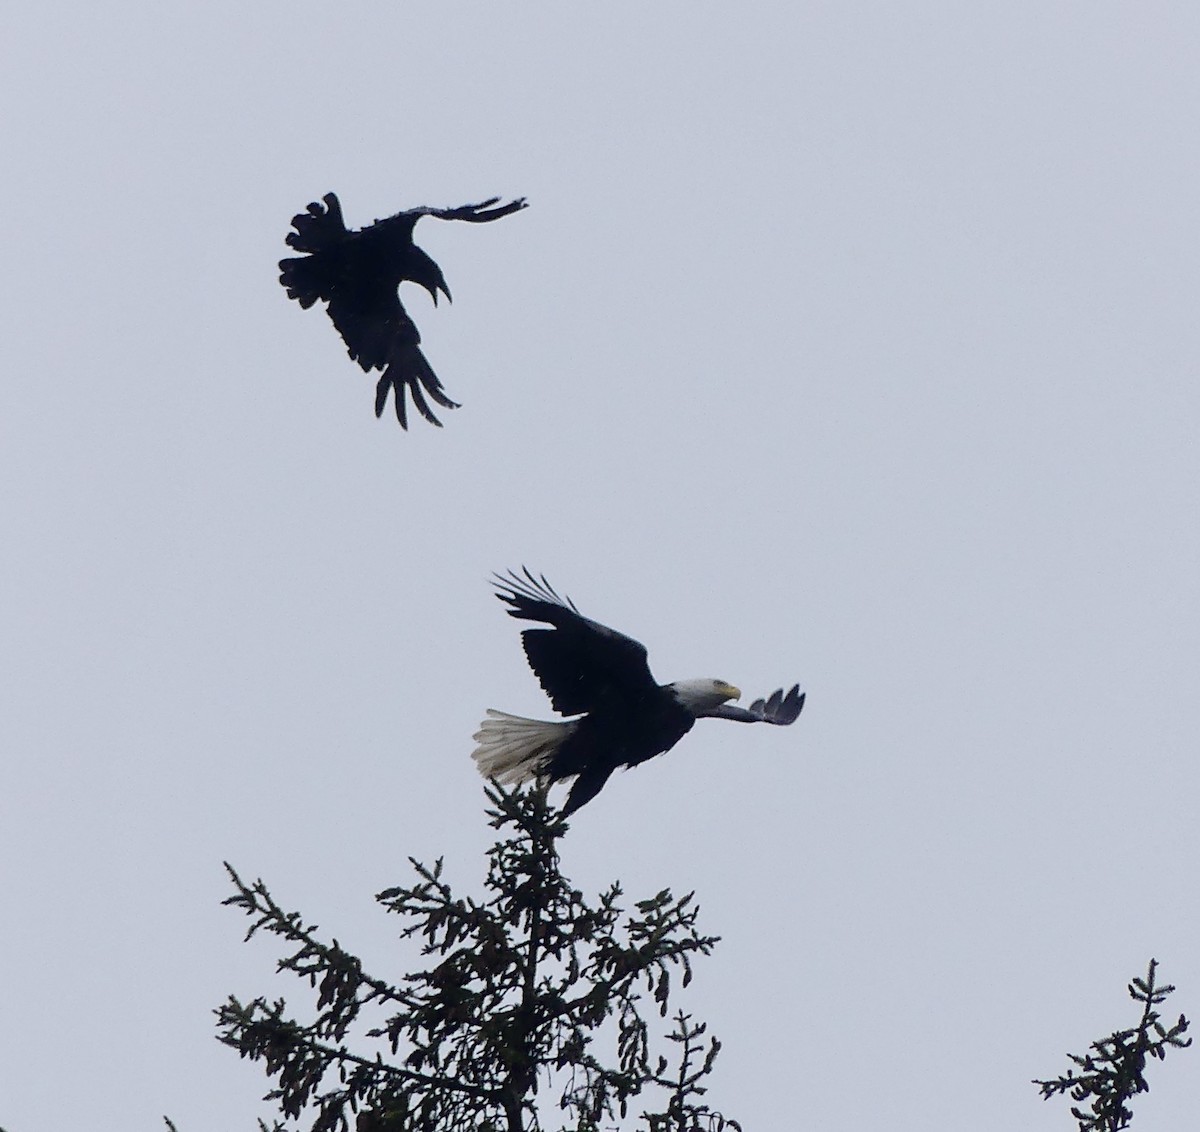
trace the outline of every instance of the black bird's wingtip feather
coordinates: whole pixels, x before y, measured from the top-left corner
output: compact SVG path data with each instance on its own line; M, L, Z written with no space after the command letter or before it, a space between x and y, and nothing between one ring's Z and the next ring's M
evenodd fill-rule
M414 406L425 420L436 427L445 427L429 406L424 394L428 393L438 404L447 409L456 409L462 406L448 398L439 384L431 384L421 373L412 373L402 376L392 375L390 365L377 382L375 402L375 416L380 419L385 407L389 390L394 391L394 407L397 420L402 429L408 430L406 395L411 396Z

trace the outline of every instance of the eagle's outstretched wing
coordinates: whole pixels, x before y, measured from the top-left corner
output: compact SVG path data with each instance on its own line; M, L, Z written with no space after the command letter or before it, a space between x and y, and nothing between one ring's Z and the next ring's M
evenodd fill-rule
M509 615L521 619L549 624L553 629L526 629L521 636L529 664L556 711L566 716L590 712L600 703L614 696L634 700L658 689L649 669L646 648L635 640L583 616L569 599L558 595L544 577L536 577L524 568L523 575L511 570L507 576L496 575L497 597L510 606Z
M708 717L729 719L742 722L764 722L777 725L789 725L795 722L804 707L805 693L801 692L799 685L795 685L785 694L782 688L777 690L767 698L756 700L746 709L730 704L723 704L703 714Z

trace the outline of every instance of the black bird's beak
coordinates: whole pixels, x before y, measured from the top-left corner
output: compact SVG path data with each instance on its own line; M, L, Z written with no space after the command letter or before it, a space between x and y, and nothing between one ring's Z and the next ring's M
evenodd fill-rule
M427 290L431 297L435 308L439 302L439 292L443 293L448 301L452 302L452 298L448 289L444 283L435 283L431 285L422 283L421 285Z

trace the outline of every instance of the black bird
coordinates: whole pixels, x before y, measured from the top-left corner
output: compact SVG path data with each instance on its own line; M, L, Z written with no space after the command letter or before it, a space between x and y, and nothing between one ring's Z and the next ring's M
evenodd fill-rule
M319 299L328 303L328 314L346 344L350 356L365 371L384 370L376 389L375 414L381 416L389 388L394 389L394 407L401 428L407 428L404 386L409 388L415 407L429 423L442 427L425 399L425 392L440 406L452 409L460 406L450 400L419 347L420 334L399 300L398 287L405 280L424 286L437 305L439 291L452 299L441 270L431 257L413 243L414 224L423 216L480 223L495 220L527 207L523 197L497 207L500 197L454 208L414 207L355 231L346 229L337 195L331 192L292 219L295 231L288 234L285 243L305 256L280 260L281 281L289 296L307 309Z
M490 710L474 738L480 744L472 754L482 775L504 784L517 783L536 777L553 782L576 777L562 812L573 813L597 795L616 768L635 766L671 749L699 719L707 717L785 725L795 722L806 700L798 684L785 693L781 689L743 709L726 702L740 698L740 690L720 679L698 679L658 685L649 671L645 646L633 639L582 616L570 599L559 596L545 579L528 572L494 576L498 598L510 606L509 616L554 627L523 630L522 643L530 666L557 713L581 718L565 721L539 721Z

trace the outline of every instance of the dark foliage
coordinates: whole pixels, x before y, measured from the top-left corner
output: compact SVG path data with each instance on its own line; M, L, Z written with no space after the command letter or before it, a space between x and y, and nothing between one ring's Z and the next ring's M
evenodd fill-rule
M477 1132L539 1132L551 1104L538 1105L539 1091L557 1100L563 1129L596 1131L627 1115L637 1097L641 1126L652 1132L740 1132L740 1126L708 1108L702 1097L720 1045L683 1011L673 1011L672 1058L655 1053L656 1038L643 1012L650 1005L667 1017L673 977L683 986L691 980L693 956L709 954L717 939L698 933L693 895L676 898L666 889L625 913L617 883L588 903L561 873L556 843L568 826L546 803L544 791L489 789L491 825L504 834L489 850L485 900L456 897L445 880L440 859L432 868L413 860L416 883L383 891L376 900L403 919L401 937L420 941L426 967L393 983L367 975L359 959L275 902L261 881L248 885L227 865L237 893L227 901L253 918L246 938L267 930L287 943L277 968L301 976L316 992L315 1014L303 1021L280 999L229 1000L217 1011L220 1040L262 1065L275 1084L268 1096L284 1117L272 1129L305 1127L317 1132Z
M1142 1017L1135 1028L1120 1031L1091 1044L1092 1054L1068 1055L1075 1067L1053 1081L1035 1081L1044 1099L1066 1093L1076 1102L1092 1102L1087 1112L1077 1104L1071 1110L1079 1125L1080 1132L1117 1132L1128 1127L1132 1119L1129 1102L1134 1095L1150 1090L1144 1075L1148 1057L1164 1060L1168 1047L1186 1048L1192 1041L1182 1037L1189 1025L1183 1014L1169 1030L1161 1024L1156 1008L1176 989L1172 986L1157 986L1155 982L1157 963L1151 958L1146 979L1136 978L1128 986L1130 997L1143 1005Z

